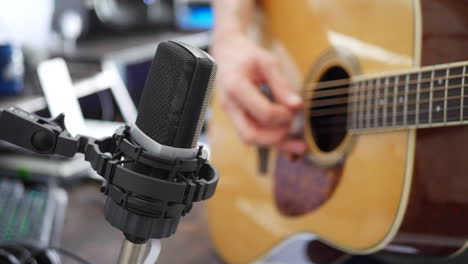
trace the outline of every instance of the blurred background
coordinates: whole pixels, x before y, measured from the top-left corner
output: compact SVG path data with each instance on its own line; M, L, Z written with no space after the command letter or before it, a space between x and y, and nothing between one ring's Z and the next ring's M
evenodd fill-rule
M3 1L0 5L0 109L16 106L43 117L54 117L64 112L66 126L71 133L88 135L98 138L112 135L116 129L124 124L133 124L137 115L137 107L157 45L162 41L171 40L183 42L206 51L209 49L214 19L212 0L35 0L31 1ZM105 196L101 193L102 179L79 154L73 158L38 155L0 141L0 244L16 242L63 249L95 264L117 263L123 236L104 219ZM257 263L281 264L285 263L310 264L312 259L326 258L322 263L363 264L401 263L405 264L468 263L468 252L448 260L412 256L378 255L369 257L342 255L316 241L317 236L302 233L290 237L264 255L259 256ZM195 203L191 212L181 220L175 235L161 241L161 252L157 263L222 264L209 232L206 203ZM246 256L245 249L258 242L255 231L247 238L236 240L240 229L247 234L250 228L262 227L267 232L275 233L275 219L268 219L274 205L257 203L250 207L241 197L237 206L252 216L246 223L256 222L258 226L244 227L242 221L247 218L218 200L219 207L213 207L221 213L230 212L218 221L224 224L218 237L226 238L224 243L236 250L234 256ZM244 171L258 171L243 163L246 156L240 155L228 161L233 164L235 177L240 174L236 166L244 166ZM205 132L210 123L209 110L200 142L209 152L210 141ZM260 148L258 153L259 163L270 160L268 149ZM258 177L258 182L268 187L267 178ZM65 255L60 263L76 263ZM216 135L211 138L213 149L216 142ZM219 136L218 143L230 140ZM402 247L395 250L404 252L408 248ZM8 124L0 124L3 129L8 129ZM0 264L2 264L2 252L0 248ZM225 191L225 197L233 194ZM226 186L233 183L226 180ZM217 116L213 110L213 120ZM328 258L337 260L331 263Z
M205 50L209 47L213 15L210 0L37 0L33 1L3 1L0 5L0 109L13 105L45 117L51 117L63 112L66 116L66 127L74 134L87 134L95 137L110 136L119 125L135 122L136 107L143 88L147 73L158 43L169 39L183 42ZM2 142L0 146L0 242L15 241L28 241L41 246L50 245L63 248L93 263L116 263L123 235L106 222L103 215L104 197L100 192L101 180L80 157L68 159L57 157L46 157L27 152ZM210 241L203 204L195 207L179 226L177 235L162 242L162 251L158 263L220 263ZM65 257L62 263L70 263Z

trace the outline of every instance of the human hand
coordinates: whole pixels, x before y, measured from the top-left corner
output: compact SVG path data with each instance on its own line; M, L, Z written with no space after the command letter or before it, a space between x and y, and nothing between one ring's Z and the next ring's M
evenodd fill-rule
M217 82L221 104L233 123L239 135L245 143L260 146L277 146L286 153L301 155L306 151L306 144L301 140L288 138L288 131L295 114L302 108L302 101L292 85L288 81L282 72L278 61L271 53L255 44L255 43L242 35L223 38L218 37L214 42L212 53L216 59L218 65ZM273 101L267 98L259 89L262 84L268 85L273 95Z

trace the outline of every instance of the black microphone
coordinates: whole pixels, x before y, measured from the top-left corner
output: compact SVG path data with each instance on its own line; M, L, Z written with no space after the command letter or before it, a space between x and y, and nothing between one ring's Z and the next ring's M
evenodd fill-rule
M8 124L8 129L0 130L0 140L4 140L35 152L45 154L55 154L71 157L78 153L82 153L93 169L105 180L101 190L106 196L104 214L107 221L113 226L121 231L130 242L140 244L151 238L165 238L175 233L180 218L191 210L193 203L209 199L214 195L219 178L217 171L207 160L207 152L201 147L196 146L202 128L216 73L216 63L207 53L185 44L174 42L162 42L158 47L152 63L139 105L139 113L136 121L133 125L120 127L113 136L100 139L79 135L73 138L64 126L64 116L60 115L51 121L14 107L0 111L0 124Z
M159 45L150 69L140 101L136 123L132 127L131 134L135 141L152 153L172 157L188 157L196 155L196 150L189 150L196 146L203 124L206 110L210 100L216 70L216 66L211 56L200 50L181 43L171 42L164 42Z
M210 98L216 73L216 65L211 56L200 50L185 44L170 41L160 43L153 59L139 104L137 120L130 128L129 135L132 141L152 156L171 161L196 160L200 155L200 150L197 146L198 139L201 132ZM120 188L119 192L127 192L126 187L133 185L137 193L130 193L130 197L135 197L137 201L132 210L123 207L108 195L105 210L106 219L115 227L123 231L127 239L135 243L143 243L149 238L160 238L167 237L175 232L180 216L190 211L193 201L204 200L211 196L214 191L215 184L208 190L204 190L204 183L196 182L192 173L178 173L176 178L170 170L153 166L139 162L131 162L124 165L124 169L130 174L137 174L143 177L149 176L156 181L164 181L165 187L158 188L147 192L153 191L151 197L145 196L142 191L149 188L143 184L137 185L138 179L128 177L126 182L109 186L106 191L111 191L116 188ZM177 187L185 197L175 196L176 184L183 185ZM210 171L202 168L202 174L209 175L214 173ZM170 191L166 186L173 186L175 191ZM183 182L192 177L192 181Z

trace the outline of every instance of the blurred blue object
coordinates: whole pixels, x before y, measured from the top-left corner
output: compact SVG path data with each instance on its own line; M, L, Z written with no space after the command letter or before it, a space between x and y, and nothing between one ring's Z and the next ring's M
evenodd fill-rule
M178 27L184 30L208 30L212 28L214 23L214 14L211 5L192 5L188 4L184 6L176 9L176 14L177 12L176 18Z
M146 5L150 5L155 3L157 1L155 0L143 0L143 1Z
M24 72L23 57L20 49L11 44L0 44L0 95L15 95L20 93L23 91L24 83Z

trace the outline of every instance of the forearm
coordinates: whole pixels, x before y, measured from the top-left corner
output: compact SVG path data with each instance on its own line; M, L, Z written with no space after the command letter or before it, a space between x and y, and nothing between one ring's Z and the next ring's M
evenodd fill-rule
M255 0L214 0L214 6L216 17L214 32L214 36L215 40L224 38L230 35L245 34L249 25L251 21L254 8L255 4Z

